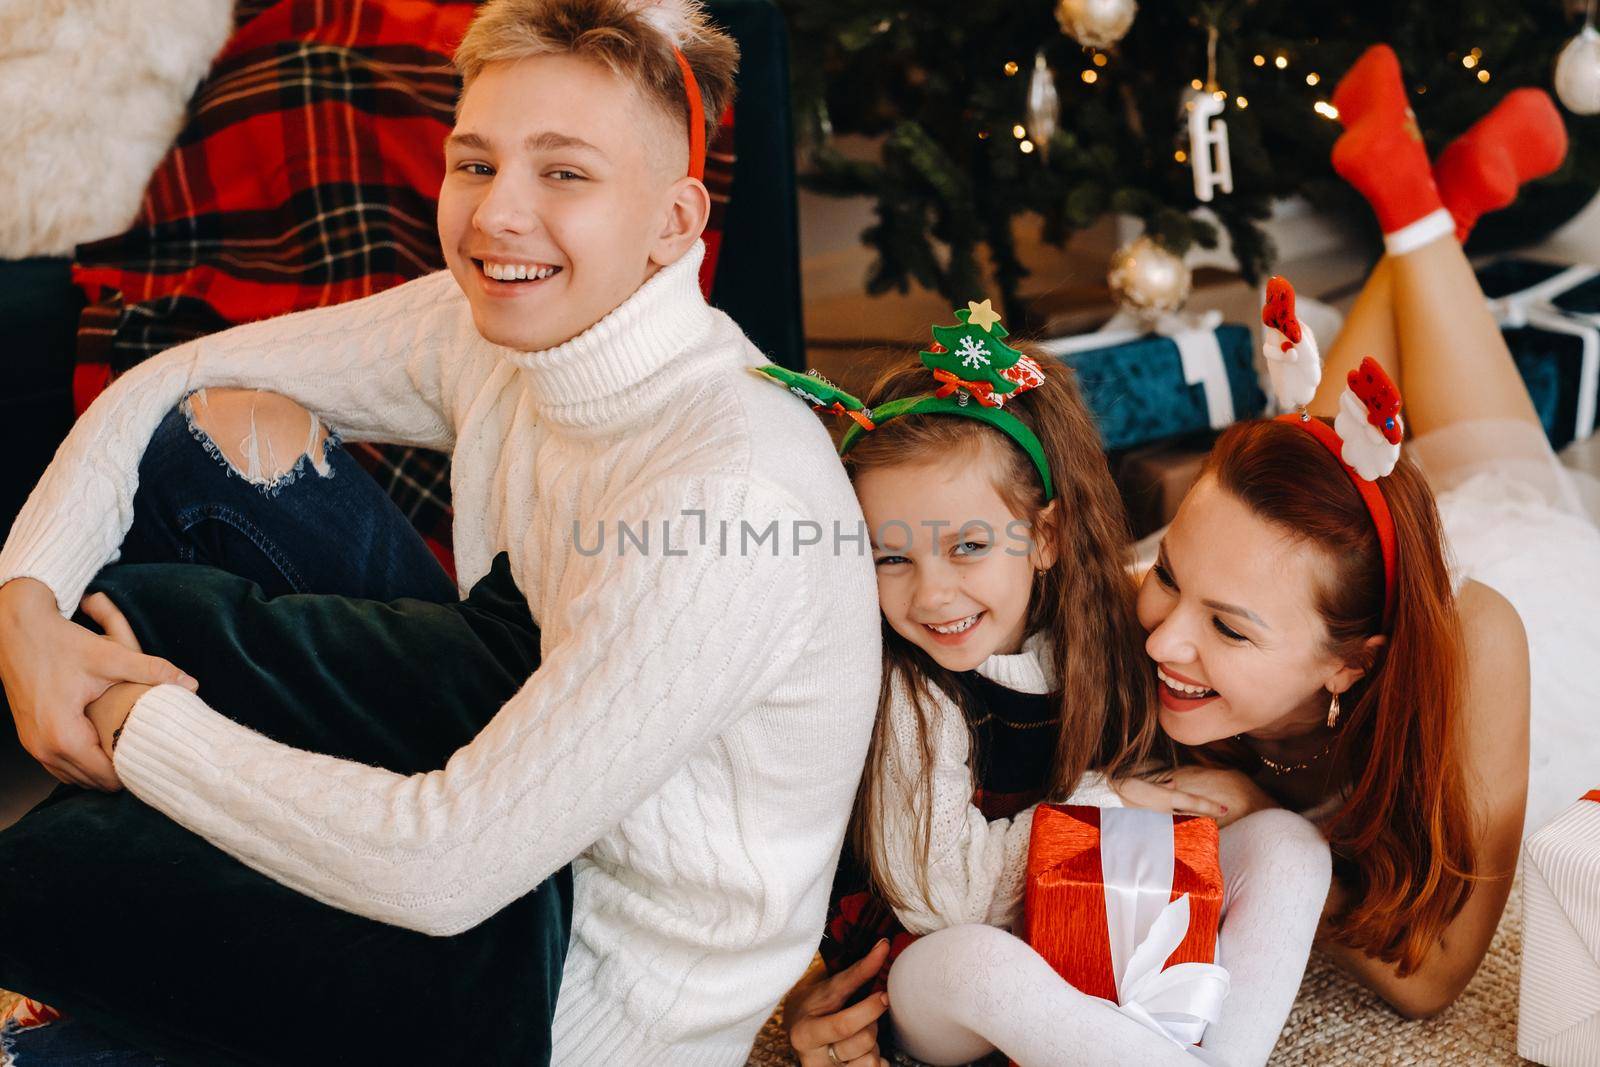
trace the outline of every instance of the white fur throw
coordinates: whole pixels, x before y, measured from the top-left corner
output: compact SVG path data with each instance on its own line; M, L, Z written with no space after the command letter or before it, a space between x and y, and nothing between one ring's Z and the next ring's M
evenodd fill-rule
M181 130L189 98L233 28L231 0L0 0L0 179L0 259L70 254L76 245L120 233L134 220L150 176Z

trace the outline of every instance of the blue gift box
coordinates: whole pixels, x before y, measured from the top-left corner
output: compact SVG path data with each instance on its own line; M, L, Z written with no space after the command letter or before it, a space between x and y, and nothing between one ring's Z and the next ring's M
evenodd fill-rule
M1094 334L1042 344L1043 350L1059 356L1074 370L1082 396L1097 419L1105 449L1120 450L1242 419L1261 415L1267 403L1254 365L1252 332L1243 325L1225 324L1212 330L1221 357L1220 370L1227 380L1212 383L1213 399L1204 381L1190 381L1177 339L1156 334L1119 340L1093 348ZM1231 399L1231 413L1221 397Z
M1508 257L1491 262L1478 270L1479 280L1550 442L1557 449L1593 433L1600 404L1600 270Z

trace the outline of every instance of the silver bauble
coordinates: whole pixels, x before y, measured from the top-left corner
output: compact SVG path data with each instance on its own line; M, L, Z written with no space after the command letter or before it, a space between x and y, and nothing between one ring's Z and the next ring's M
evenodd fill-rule
M1112 258L1107 284L1118 307L1147 320L1180 310L1189 296L1192 279L1191 271L1180 256L1173 254L1147 235L1140 237L1117 251Z
M1044 51L1040 50L1036 55L1028 87L1025 120L1026 131L1036 144L1042 156L1047 156L1052 138L1058 127L1059 115L1059 100L1054 75L1045 58Z
M1100 49L1108 48L1117 43L1128 32L1137 12L1137 0L1058 0L1055 13L1063 32L1085 47Z
M1554 84L1558 98L1573 114L1592 115L1600 112L1600 33L1591 25L1586 25L1579 35L1567 44L1560 54L1555 71Z

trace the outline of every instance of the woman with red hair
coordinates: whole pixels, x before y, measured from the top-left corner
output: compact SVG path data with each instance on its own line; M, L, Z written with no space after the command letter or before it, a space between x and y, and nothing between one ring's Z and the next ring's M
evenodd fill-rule
M1509 202L1519 180L1555 168L1566 144L1559 117L1543 94L1515 94L1430 167L1391 51L1379 45L1344 78L1334 100L1348 129L1333 152L1335 167L1374 203L1388 246L1328 356L1320 386L1301 372L1319 360L1290 313L1274 324L1273 377L1316 417L1338 414L1369 355L1398 387L1405 409L1371 421L1398 446L1404 430L1412 433L1391 473L1377 477L1353 456L1349 442L1366 412L1353 392L1353 422L1291 418L1239 424L1223 434L1162 542L1138 597L1158 680L1160 725L1178 748L1180 767L1159 784L1131 783L1139 803L1221 812L1224 823L1269 806L1303 811L1321 827L1334 853L1334 875L1317 941L1339 964L1408 1017L1427 1016L1451 1004L1474 974L1499 923L1517 861L1529 791L1531 654L1535 766L1564 790L1585 748L1592 757L1600 738L1591 710L1598 686L1584 678L1600 648L1594 605L1600 595L1600 538L1545 439L1536 414L1457 239L1482 210ZM1535 793L1541 811L1563 799Z

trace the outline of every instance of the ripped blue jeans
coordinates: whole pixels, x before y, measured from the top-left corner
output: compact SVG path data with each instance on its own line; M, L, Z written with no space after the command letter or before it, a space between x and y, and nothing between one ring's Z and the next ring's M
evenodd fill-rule
M267 596L313 592L387 601L406 596L442 604L458 598L456 586L391 500L330 431L317 456L302 454L288 470L268 480L234 468L214 441L194 422L192 408L203 392L190 395L159 424L141 461L133 524L124 540L120 563L167 562L204 563L255 580ZM316 478L314 492L287 492L302 478ZM268 456L264 468L276 470L278 457ZM244 450L253 458L260 452L250 440Z

